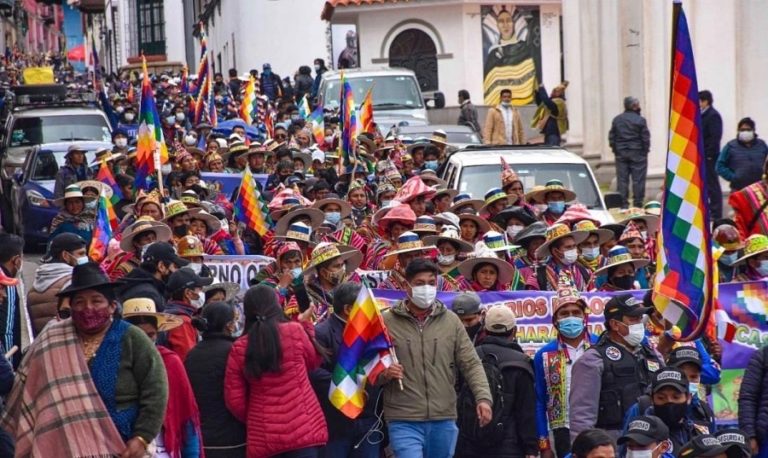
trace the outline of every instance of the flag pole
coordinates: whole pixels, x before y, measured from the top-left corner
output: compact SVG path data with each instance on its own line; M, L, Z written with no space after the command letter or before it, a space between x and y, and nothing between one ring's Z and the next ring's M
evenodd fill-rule
M161 199L164 197L164 193L163 180L161 166L161 156L160 151L161 147L158 142L155 142L155 148L153 152L153 156L154 166L156 170L158 182L158 188L160 193Z
M375 307L378 309L378 304L372 290L369 286L367 280L363 277L360 278L369 295ZM391 354L393 363L399 365L399 360L397 357L395 347L391 344L391 339L387 332L387 339L390 343L389 350ZM403 382L401 378L398 378L398 382L400 391L404 390ZM386 333L386 327L384 327L385 331Z

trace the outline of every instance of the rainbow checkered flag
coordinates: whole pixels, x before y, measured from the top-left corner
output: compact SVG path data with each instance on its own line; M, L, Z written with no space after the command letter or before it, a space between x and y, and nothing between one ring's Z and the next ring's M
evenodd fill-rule
M255 184L254 180L249 167L246 167L243 173L243 177L234 206L234 214L236 219L263 237L268 231L271 224L268 208Z
M353 305L346 325L344 329L336 365L332 375L329 396L331 403L347 417L356 418L363 411L366 400L365 387L369 380L374 383L379 374L394 362L391 353L392 344L379 309L369 289L363 285Z
M681 330L680 341L690 341L696 339L707 326L715 297L712 247L709 211L707 205L706 173L695 67L691 43L685 15L680 4L675 3L674 16L672 83L670 102L670 124L661 227L658 237L657 273L654 286L653 303L666 319L677 325Z

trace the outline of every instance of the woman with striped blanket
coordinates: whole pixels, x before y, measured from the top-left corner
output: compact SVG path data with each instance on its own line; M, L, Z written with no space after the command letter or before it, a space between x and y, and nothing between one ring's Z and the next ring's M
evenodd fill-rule
M0 421L0 426L15 438L17 457L39 456L54 457L105 457L116 456L138 458L145 456L149 445L159 433L164 419L167 400L167 381L161 358L151 341L139 328L115 317L116 303L115 286L94 262L74 267L71 284L57 295L70 299L71 318L50 323L28 348L19 368L14 386L6 401L6 410Z

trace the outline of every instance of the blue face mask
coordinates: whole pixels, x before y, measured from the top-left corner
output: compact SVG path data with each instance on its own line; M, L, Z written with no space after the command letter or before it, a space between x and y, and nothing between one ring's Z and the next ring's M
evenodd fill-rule
M563 201L552 201L547 203L547 207L550 212L556 214L561 214L564 212L565 208L565 202Z
M341 219L341 215L340 212L330 212L325 214L325 220L329 222L330 223L335 225L339 223Z
M300 267L296 267L296 268L291 269L291 273L293 278L296 279L300 277L303 271L302 270Z
M768 276L768 260L761 260L760 263L756 269L761 276L766 277Z
M439 164L437 160L432 160L434 161L425 161L425 168L431 170L436 171L438 168Z
M738 251L733 251L735 252L727 253L721 255L720 260L723 264L729 266L733 265L736 260L738 259L739 255Z
M558 323L557 327L559 331L564 337L569 338L575 338L582 334L584 327L584 323L583 318L577 317L569 317L561 319Z

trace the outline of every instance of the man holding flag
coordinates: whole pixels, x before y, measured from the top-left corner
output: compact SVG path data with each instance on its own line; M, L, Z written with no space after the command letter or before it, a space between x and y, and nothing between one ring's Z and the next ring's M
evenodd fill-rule
M384 321L391 337L399 363L394 363L382 373L378 383L384 383L384 414L387 421L391 445L396 456L410 457L415 456L443 457L453 456L458 436L455 384L455 370L459 369L474 396L479 426L484 427L490 422L492 414L492 401L488 381L478 356L458 316L450 312L445 304L436 299L437 281L440 271L434 263L425 259L415 259L409 263L405 271L407 297L383 313Z

